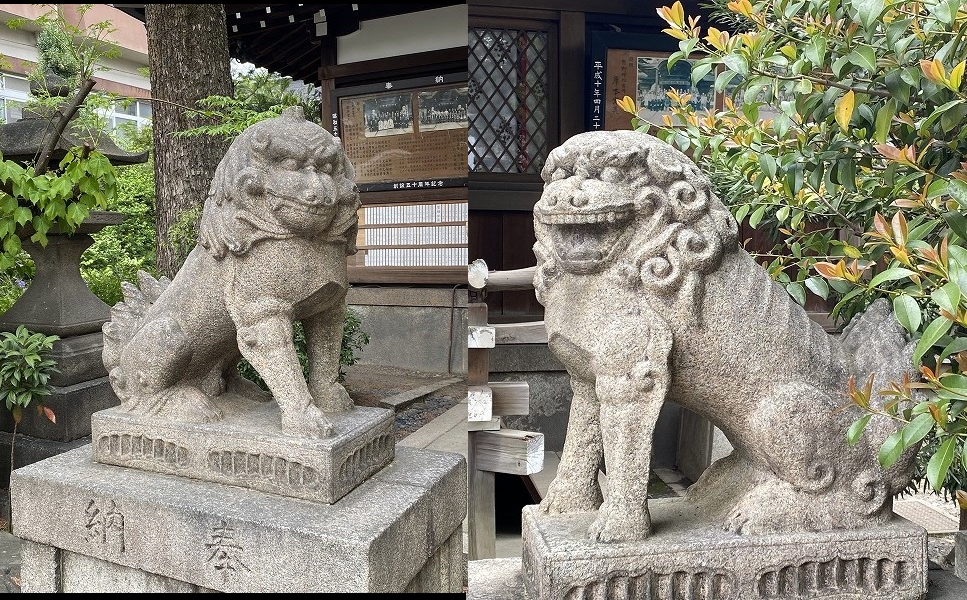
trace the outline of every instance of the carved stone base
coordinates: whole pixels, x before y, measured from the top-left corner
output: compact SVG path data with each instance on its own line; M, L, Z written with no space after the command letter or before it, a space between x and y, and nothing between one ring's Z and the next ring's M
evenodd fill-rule
M885 526L863 530L747 536L729 533L688 511L682 499L651 500L649 505L654 532L645 542L606 544L589 541L585 535L596 513L546 516L533 505L523 509L523 574L528 597L535 600L605 598L609 600L687 598L698 600L791 599L824 597L892 600L924 598L927 590L927 532L921 527L899 518Z
M244 408L227 411L224 420L212 423L188 423L157 419L140 414L132 414L120 407L99 411L91 417L93 454L96 462L238 486L294 498L333 503L393 460L395 443L393 410L357 406L348 412L329 415L334 425L334 436L320 439L301 438L282 434L278 405L274 402L245 402Z
M287 498L253 490L95 463L87 446L15 470L11 479L12 533L23 540L21 583L23 592L188 592L395 593L400 592L461 593L466 565L461 532L467 509L467 461L460 454L401 447L392 462L334 504Z

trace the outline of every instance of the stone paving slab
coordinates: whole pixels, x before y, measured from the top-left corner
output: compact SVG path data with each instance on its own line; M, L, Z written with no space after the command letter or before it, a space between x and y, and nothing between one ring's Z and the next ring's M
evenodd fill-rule
M441 389L454 384L460 382L461 378L449 378L422 386L386 397L379 400L379 405L385 408L392 409L397 411L411 405L430 394Z

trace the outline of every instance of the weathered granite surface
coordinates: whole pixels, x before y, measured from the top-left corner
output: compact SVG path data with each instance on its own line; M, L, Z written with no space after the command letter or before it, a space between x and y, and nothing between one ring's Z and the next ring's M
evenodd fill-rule
M857 444L847 445L846 429L863 412L846 401L847 381L853 376L861 386L872 373L881 385L912 372L912 345L884 301L875 303L836 338L829 336L739 244L735 219L715 195L707 177L681 152L649 135L631 131L582 133L551 152L543 172L546 187L534 211L538 265L533 285L544 307L550 348L569 371L574 394L566 439L559 471L540 507L551 514L595 513L587 532L595 541L616 542L644 540L652 530L647 491L655 423L664 401L672 400L712 421L731 440L735 452L713 464L687 493L709 519L727 532L751 534L819 532L880 527L892 519L892 496L909 482L916 448L907 451L894 466L884 470L875 459L882 441L897 428L890 419L873 418ZM603 500L596 478L602 455L607 466L609 495Z
M468 600L525 600L529 597L524 586L521 561L520 557L468 561L468 590L466 596ZM967 581L956 576L952 570L941 569L931 564L928 573L928 587L925 600L961 600L967 596Z
M347 286L346 255L356 253L357 210L360 204L352 166L338 140L320 126L304 119L301 107L291 107L280 116L253 124L235 139L217 169L203 209L198 243L172 281L140 273L138 285L124 284L125 301L114 306L110 323L105 323L103 360L123 409L169 421L213 422L225 416L213 399L228 391L258 400L267 399L258 387L237 375L236 364L244 356L259 373L280 406L282 431L295 436L324 437L334 434L328 414L351 410L353 402L337 379ZM306 382L293 342L293 320L302 322L307 342L310 375Z
M355 407L349 411L330 415L336 434L326 438L309 438L286 435L279 425L279 406L274 403L253 403L243 398L224 393L215 401L221 408L228 399L248 406L248 410L225 409L226 418L215 423L160 422L157 418L127 411L120 407L96 412L91 419L93 457L97 462L239 486L290 497L333 503L393 460L395 444L393 411L381 408Z
M24 540L22 584L23 592L110 592L189 591L327 593L462 592L465 564L462 549L462 523L466 514L466 460L458 454L400 447L393 462L334 504L294 499L243 488L92 462L90 446L82 447L16 470L10 479L13 533Z
M528 597L544 600L567 598L922 598L927 588L926 530L893 517L892 499L910 480L916 448L909 449L894 465L883 469L876 459L880 445L898 426L889 419L873 418L856 444L847 444L846 430L863 412L845 399L849 381L865 382L872 375L880 385L915 375L911 359L913 345L883 300L873 304L835 339L825 332L739 244L737 223L715 194L709 181L687 156L654 137L639 132L621 131L577 134L551 153L543 171L545 189L534 210L537 265L533 285L544 307L549 346L568 371L574 395L558 473L540 505L524 507L523 581ZM656 421L665 402L673 402L713 422L726 436L735 450L712 465L679 501L647 499ZM606 496L596 476L603 460L609 478Z
M651 500L653 534L645 541L602 544L584 536L596 514L546 515L536 505L523 508L523 580L531 598L606 598L610 600L689 598L696 600L763 599L826 597L890 600L921 599L927 590L927 535L924 529L900 517L879 526L844 530L756 535L745 535L723 530L715 520L709 520L700 507L681 498Z

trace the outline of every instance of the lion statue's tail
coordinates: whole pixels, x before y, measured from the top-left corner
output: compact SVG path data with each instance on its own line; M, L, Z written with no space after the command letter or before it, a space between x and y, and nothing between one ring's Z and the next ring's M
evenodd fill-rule
M137 273L138 285L128 282L121 283L124 300L111 308L111 320L102 326L104 341L102 357L106 369L109 373L119 365L121 354L125 346L139 329L149 308L158 298L171 282L166 276L156 279L143 270Z
M878 395L876 391L886 388L890 382L900 382L906 373L913 382L919 376L913 365L912 356L917 341L911 340L894 315L886 298L880 298L870 304L868 308L845 327L840 337L840 346L857 387L862 388L871 374L874 378L871 405L881 409L887 398ZM916 448L911 448L884 474L893 494L903 489L910 479ZM898 429L899 423L885 417L877 417L870 420L864 433L875 455L886 438Z

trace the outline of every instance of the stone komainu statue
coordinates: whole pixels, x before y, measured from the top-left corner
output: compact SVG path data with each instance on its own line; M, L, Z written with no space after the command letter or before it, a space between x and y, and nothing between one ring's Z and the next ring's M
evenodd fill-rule
M544 312L550 347L569 372L574 395L560 469L540 507L553 513L599 511L589 534L600 541L641 540L651 532L647 495L653 432L662 404L669 399L709 419L725 433L735 452L713 464L685 496L734 532L820 531L880 524L892 517L892 497L909 483L916 449L909 449L894 466L884 470L877 462L878 447L897 427L887 419L874 418L857 444L847 445L846 429L861 414L845 395L850 376L863 383L871 373L882 385L912 371L912 345L883 300L874 303L836 338L826 333L738 244L737 224L693 162L668 144L641 132L587 132L573 137L551 153L543 171L545 190L534 211L538 265L533 282ZM604 504L596 476L603 457L607 470L609 495Z
M353 403L338 379L347 287L346 256L354 253L359 200L352 166L338 140L318 125L305 120L301 107L292 107L279 116L250 126L233 142L217 169L204 206L198 243L172 281L139 272L139 286L123 284L125 300L113 307L111 321L105 324L103 359L116 393L127 410L180 421L214 421L222 418L227 405L220 398L266 400L263 390L239 376L235 366L242 356L257 370L281 408L281 430L294 435L317 437L331 434L331 424L324 413L351 410ZM306 382L293 342L293 323L301 320L306 335L310 374Z

